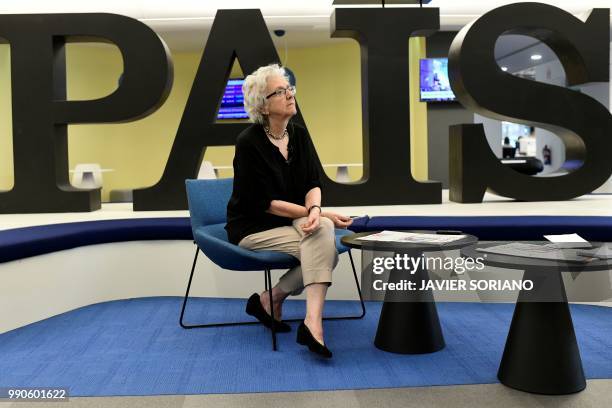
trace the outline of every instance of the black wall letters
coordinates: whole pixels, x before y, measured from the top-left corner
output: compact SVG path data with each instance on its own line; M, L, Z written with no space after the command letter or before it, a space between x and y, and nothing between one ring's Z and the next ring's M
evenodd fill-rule
M0 213L68 212L100 209L100 190L76 190L68 182L67 124L125 122L146 116L164 103L172 84L172 65L165 45L149 27L133 19L116 14L79 14L0 15L0 40L9 42L11 50L13 136L15 187L0 194ZM517 3L494 9L460 31L450 48L449 73L453 89L462 105L485 116L547 128L565 140L569 157L582 160L582 167L569 174L557 177L533 177L519 174L501 164L489 147L481 125L456 125L450 129L450 175L451 201L480 203L486 190L521 200L565 200L593 191L612 175L612 116L600 103L576 91L519 78L501 71L494 58L495 40L505 32L535 36L553 49L563 64L570 85L609 80L609 9L595 9L584 22L553 6L536 3ZM331 18L332 36L354 38L361 46L364 175L361 181L342 185L326 177L323 184L325 206L441 203L441 184L435 181L417 182L411 175L408 56L408 37L428 35L439 28L439 9L429 8L398 8L336 9ZM232 145L246 123L218 124L214 120L233 63L237 57L245 74L279 60L260 10L218 10L163 175L155 186L134 190L134 210L174 210L187 208L184 179L196 177L207 146ZM66 101L65 43L78 41L107 41L115 44L123 54L124 70L122 83L111 95L96 100ZM299 109L295 121L304 123Z
M100 208L100 190L82 191L71 186L68 179L67 124L74 123L126 122L146 116L163 104L170 90L172 81L172 65L166 48L159 38L150 28L136 20L124 16L109 14L33 14L29 15L0 15L0 38L9 42L11 53L14 176L14 189L0 193L0 213L27 213L93 211ZM124 64L123 81L116 91L104 98L84 101L66 101L65 43L71 41L110 41L121 50Z
M530 35L539 39L553 49L564 67L569 84L574 85L588 82L609 81L609 9L594 9L585 22L558 8L538 3L518 3L494 9L460 31L452 43L449 55L449 75L454 92L464 106L485 116L545 128L557 134L565 143L570 157L583 160L583 166L569 174L555 177L534 177L520 174L501 164L489 147L482 125L455 125L450 132L450 199L459 202L481 202L486 188L500 195L526 201L565 200L589 193L604 183L612 173L612 117L605 107L590 97L569 89L519 78L502 71L495 61L494 54L495 41L503 33Z

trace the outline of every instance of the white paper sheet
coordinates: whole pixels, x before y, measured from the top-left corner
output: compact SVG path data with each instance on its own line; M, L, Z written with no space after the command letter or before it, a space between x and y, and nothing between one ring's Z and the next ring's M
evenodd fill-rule
M544 236L547 240L555 244L555 247L560 248L589 248L593 246L590 243L574 232L573 234L547 235Z

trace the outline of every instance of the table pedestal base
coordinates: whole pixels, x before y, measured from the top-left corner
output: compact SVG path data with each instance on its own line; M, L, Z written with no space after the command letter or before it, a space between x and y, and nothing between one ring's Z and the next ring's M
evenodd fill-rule
M415 354L430 353L438 351L445 347L445 343L432 290L424 290L411 293L396 293L386 292L385 301L382 308L374 344L379 349L390 352L404 354ZM427 268L420 268L411 276L405 271L392 270L389 277L389 282L399 282L402 278L411 280L420 288L423 282L429 279ZM421 257L422 252L416 251L408 254L414 257Z
M554 395L569 394L582 391L586 386L581 359L563 283L560 272L548 272L545 277L547 288L556 287L563 302L538 302L528 301L528 294L521 292L517 302L498 374L498 378L503 384L516 389L533 393ZM543 274L527 270L523 279L533 279L535 284L542 284Z
M435 303L428 303L412 302L410 303L385 303L382 308L381 315L375 340L375 347L385 351L404 354L417 354L437 352L445 347L445 343L441 328Z

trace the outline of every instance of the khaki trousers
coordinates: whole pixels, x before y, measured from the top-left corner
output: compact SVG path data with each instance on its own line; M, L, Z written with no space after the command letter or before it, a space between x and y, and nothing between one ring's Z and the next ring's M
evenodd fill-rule
M292 226L284 226L248 235L239 242L238 246L252 250L266 250L282 252L293 256L300 260L300 265L288 270L280 279L278 286L283 292L295 295L300 294L305 286L314 283L326 283L331 286L332 278L332 271L338 262L338 255L335 244L335 230L333 222L325 217L320 217L320 227L310 235L305 235L300 226L307 221L307 216L293 220Z

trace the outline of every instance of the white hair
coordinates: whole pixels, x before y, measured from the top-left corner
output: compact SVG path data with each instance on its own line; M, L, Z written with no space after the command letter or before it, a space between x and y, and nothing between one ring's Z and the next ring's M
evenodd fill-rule
M259 68L251 74L247 76L243 84L242 89L244 97L244 104L245 110L248 115L250 120L254 123L265 124L267 120L266 116L262 113L266 100L266 92L268 79L275 76L279 76L289 80L285 70L277 64L271 64Z

